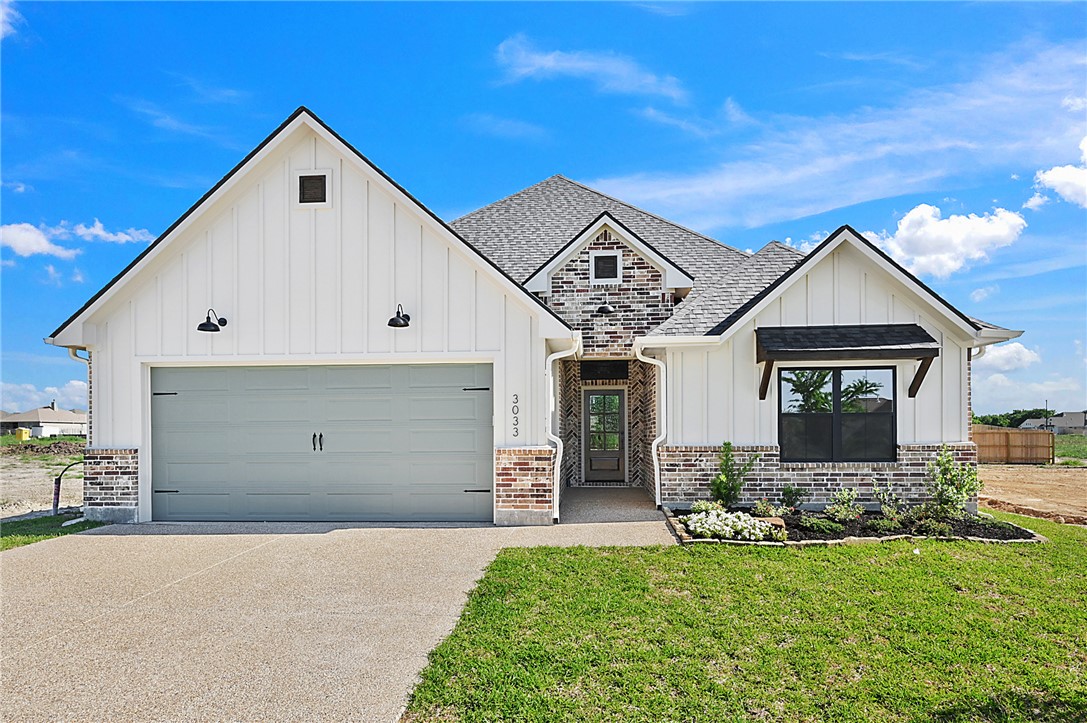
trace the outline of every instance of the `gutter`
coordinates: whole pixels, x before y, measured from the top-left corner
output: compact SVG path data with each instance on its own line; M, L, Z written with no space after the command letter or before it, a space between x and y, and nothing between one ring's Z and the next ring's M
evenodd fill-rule
M661 506L661 480L660 461L658 452L659 446L665 439L667 435L667 404L666 367L663 361L644 355L642 342L644 338L634 340L633 349L638 360L648 363L659 368L660 372L660 378L658 386L660 393L660 403L658 413L660 421L660 435L651 443L651 454L653 461L654 471L655 502L658 510Z
M581 350L582 340L580 333L573 337L573 343L569 349L555 352L548 356L545 365L545 385L548 390L549 405L547 421L545 428L547 438L556 445L556 451L553 466L553 491L553 523L559 523L559 500L561 480L561 464L564 446L562 440L554 432L553 427L555 415L556 393L553 382L554 377L553 370L554 362L574 355Z

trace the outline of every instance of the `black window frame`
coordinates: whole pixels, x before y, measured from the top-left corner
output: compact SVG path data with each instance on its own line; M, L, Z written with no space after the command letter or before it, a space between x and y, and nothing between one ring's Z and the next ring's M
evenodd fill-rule
M592 258L593 269L592 270L592 277L596 283L619 283L621 279L621 258L619 253L602 253ZM602 260L610 261L614 266L612 275L606 276L599 275L599 265Z
M897 463L897 427L898 407L897 366L881 366L864 365L839 367L811 366L778 368L778 436L779 458L782 463ZM842 434L842 421L844 414L841 409L842 372L853 371L877 371L889 370L891 374L891 457L874 459L845 459L843 455ZM784 444L784 423L786 416L826 415L826 412L810 413L787 412L783 410L784 397L782 393L783 375L795 371L828 371L832 372L832 449L830 459L818 459L787 456ZM874 414L889 414L883 411Z
M303 173L298 175L298 201L299 205L323 205L328 203L329 189L329 175L326 173ZM321 185L320 189L321 191L320 200L315 200L307 198L306 193L306 183L314 181L320 178Z

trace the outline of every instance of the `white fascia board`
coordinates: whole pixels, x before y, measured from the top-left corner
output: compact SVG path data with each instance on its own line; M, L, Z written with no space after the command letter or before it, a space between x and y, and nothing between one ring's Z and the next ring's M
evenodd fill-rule
M560 268L571 258L580 252L606 226L618 239L648 260L662 272L664 290L671 289L693 288L694 280L659 253L625 230L617 219L605 212L597 221L589 226L570 242L564 251L538 270L523 284L529 292L545 293L549 291L549 280L551 273Z
M715 346L720 345L726 337L722 336L690 335L662 336L648 336L636 337L633 341L633 347L637 349L687 347Z

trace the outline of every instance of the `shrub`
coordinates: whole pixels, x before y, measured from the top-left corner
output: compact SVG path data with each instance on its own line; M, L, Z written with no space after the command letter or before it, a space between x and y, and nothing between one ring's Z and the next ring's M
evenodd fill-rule
M929 501L909 508L902 514L900 520L905 525L915 524L924 520L947 521L961 518L965 513L964 509L953 506L941 505L933 501Z
M792 485L786 485L782 490L780 498L780 502L783 507L796 509L807 500L810 495L807 491Z
M773 530L773 526L742 512L729 512L718 510L711 510L680 518L693 536L703 538L730 539L756 541L764 540Z
M843 525L832 520L812 515L802 515L797 524L802 528L816 533L827 534L842 532L845 529Z
M724 511L723 507L718 501L702 500L694 502L691 506L691 513L694 514L712 511Z
M767 498L762 498L755 502L753 510L754 517L773 517L778 515L778 508L777 508L769 502Z
M875 484L873 486L873 493L876 501L880 503L880 508L881 512L885 518L899 522L907 508L904 500L894 492L892 487L883 488Z
M972 465L956 463L950 450L943 446L937 458L928 464L928 475L926 481L926 487L933 501L938 507L950 510L965 510L966 503L982 489L982 484L977 475L976 467Z
M915 533L921 535L937 537L950 537L952 529L950 524L933 518L926 518L917 523L914 528Z
M901 523L897 520L884 517L882 518L876 518L869 521L866 526L873 532L879 535L885 535L893 533L902 529Z
M724 442L719 457L719 473L711 482L710 486L713 497L727 507L733 507L738 502L744 479L758 461L761 455L753 454L742 466L735 461L731 442Z
M773 527L771 531L766 538L767 541L782 542L788 541L788 533L785 528L777 527Z
M862 506L856 503L858 494L856 490L851 488L840 488L832 497L832 502L824 508L824 513L831 519L842 523L859 518L864 510Z

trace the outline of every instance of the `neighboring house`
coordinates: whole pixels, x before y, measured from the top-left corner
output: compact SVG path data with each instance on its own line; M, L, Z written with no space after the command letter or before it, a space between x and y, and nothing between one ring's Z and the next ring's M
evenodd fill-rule
M1083 411L1076 412L1064 412L1056 414L1048 418L1037 418L1025 420L1018 428L1022 429L1047 429L1057 434L1070 434L1087 435L1087 412Z
M964 462L976 459L969 435L971 353L1020 334L964 316L849 227L842 226L807 256L775 242L750 255L557 175L447 225L307 110L302 107L46 341L89 356L91 447L86 456L85 499L89 518L114 520L482 520L507 525L557 521L563 488L582 485L640 485L661 504L681 505L707 495L722 441L733 441L741 456L762 455L743 494L747 500L776 493L786 482L806 486L820 503L841 486L859 487L869 500L873 481L890 482L912 499L922 497L925 466L944 443Z
M25 412L12 414L5 413L0 421L0 433L11 434L17 428L29 428L32 437L52 437L62 435L86 436L88 431L88 421L86 413L74 410L67 410L58 408L54 399L50 405Z

